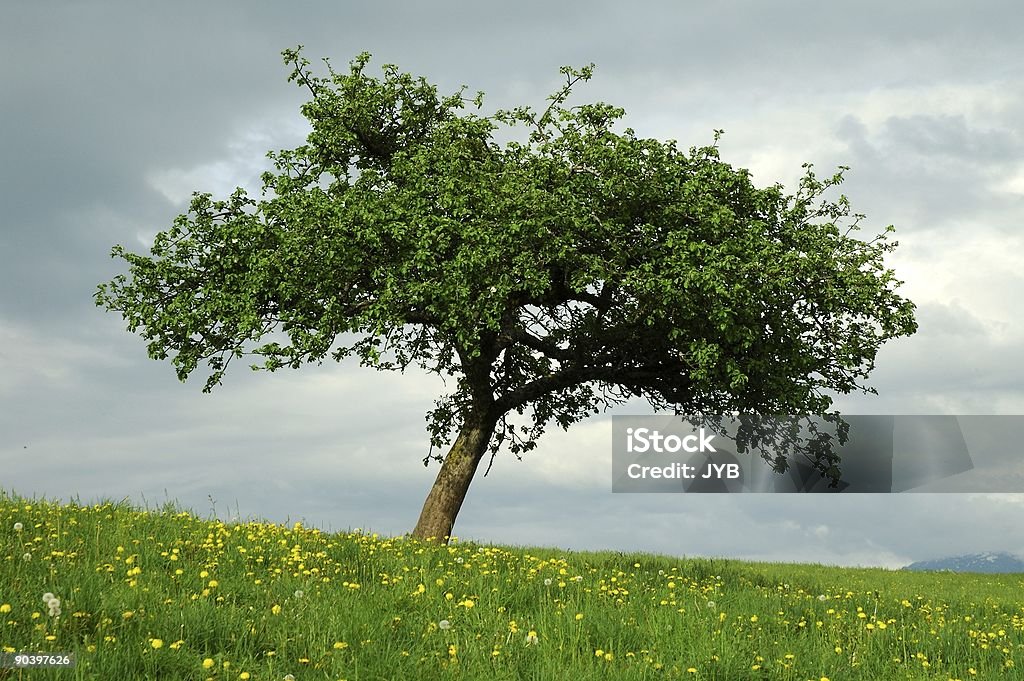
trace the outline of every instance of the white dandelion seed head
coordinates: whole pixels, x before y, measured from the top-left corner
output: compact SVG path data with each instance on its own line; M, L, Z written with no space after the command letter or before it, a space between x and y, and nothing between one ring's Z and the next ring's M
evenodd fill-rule
M32 554L30 553L25 553L23 556L23 560L26 561L30 561L32 557Z
M45 592L42 597L43 602L48 604L55 597L53 593L47 592Z
M438 622L438 628L442 630L447 630L451 628L451 624L449 620L443 619Z
M298 599L302 598L304 596L304 592L301 590L296 590L294 593L294 597Z
M552 579L550 578L545 578L544 581L544 585L547 586L551 586L552 582Z
M291 674L287 674L284 678L283 681L295 681L295 677Z
M708 601L706 606L710 609L715 609L717 604L713 601Z
M22 523L20 522L15 522L13 526L13 527L16 532L20 532L22 531L24 527Z
M455 562L460 564L464 562L464 558L460 556L455 558Z
M818 596L818 600L823 602L823 601L827 600L827 597L823 594L822 594Z

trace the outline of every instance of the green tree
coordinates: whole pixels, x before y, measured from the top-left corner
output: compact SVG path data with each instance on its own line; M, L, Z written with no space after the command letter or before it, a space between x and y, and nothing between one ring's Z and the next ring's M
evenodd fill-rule
M300 48L282 52L291 77L312 96L301 110L313 128L304 145L268 154L276 170L262 174L262 197L255 200L240 188L223 200L196 192L187 211L156 237L150 257L112 248L131 268L96 290L96 304L121 312L130 331L142 333L152 359L171 359L182 381L204 361L211 371L203 392L219 384L232 358L259 356L266 371L355 355L362 366L403 371L411 364L456 379L454 392L438 399L427 418L432 458L442 463L412 535L446 541L481 459L505 446L516 456L531 449L551 421L564 429L588 415L636 396L677 413L822 414L833 404L827 392L875 391L863 385L883 341L915 332L914 305L894 292L900 283L881 259L897 245L882 234L867 243L849 236L863 216L851 213L845 196L830 202L822 194L842 181L843 166L830 179L817 179L809 163L794 196L778 185L757 189L746 172L720 161L717 144L680 152L675 143L637 137L633 130L613 131L625 110L602 103L564 106L574 86L591 77L593 66L561 69L566 81L540 115L527 106L479 116L484 94L438 96L436 86L385 64L382 79L365 74L370 55L360 54L346 71L315 75ZM819 450L813 463L823 475L836 476L836 456ZM520 141L495 142L498 128L520 133Z

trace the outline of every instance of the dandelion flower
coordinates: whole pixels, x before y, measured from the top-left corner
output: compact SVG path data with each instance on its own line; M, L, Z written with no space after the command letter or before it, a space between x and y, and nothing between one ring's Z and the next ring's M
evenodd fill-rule
M210 669L215 665L215 661L211 658L205 658L202 663L202 667L205 669Z
M240 673L238 678L244 681L246 681L251 678L250 672L244 671Z
M0 606L0 613L4 614L9 613L11 612L12 608L11 604L5 603L1 605Z
M535 630L530 630L526 636L525 640L528 645L536 645L540 642L537 634Z
M282 611L282 607L278 604L274 604L271 609L272 614L275 615L279 615Z
M151 639L150 644L152 648L157 649L161 648L163 646L164 642L160 639Z

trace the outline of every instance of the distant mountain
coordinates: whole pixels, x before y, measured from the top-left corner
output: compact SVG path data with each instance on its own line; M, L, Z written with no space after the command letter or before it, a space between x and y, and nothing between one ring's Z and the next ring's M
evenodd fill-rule
M940 571L986 573L1024 573L1024 561L1010 554L986 552L915 562L902 568L903 570L918 571Z

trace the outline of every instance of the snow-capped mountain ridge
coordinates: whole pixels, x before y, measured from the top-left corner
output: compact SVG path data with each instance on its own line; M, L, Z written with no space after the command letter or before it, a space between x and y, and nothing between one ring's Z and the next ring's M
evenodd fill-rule
M901 569L919 571L941 571L987 573L991 574L1002 573L1024 573L1024 561L1013 555L1001 552L984 552L915 562Z

